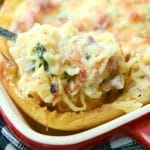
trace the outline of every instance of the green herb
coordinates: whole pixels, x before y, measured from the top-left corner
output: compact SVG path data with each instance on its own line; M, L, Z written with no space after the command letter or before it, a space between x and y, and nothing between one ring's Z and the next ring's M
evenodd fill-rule
M36 55L40 58L43 58L43 55L46 50L44 46L40 43L38 42L34 48L34 51Z
M49 70L49 67L47 61L43 60L43 62L44 70L47 71Z
M39 41L35 46L33 50L34 50L34 52L38 57L38 58L42 60L42 64L43 64L45 72L46 71L48 71L49 67L47 62L44 58L43 56L46 51L46 47L45 49L44 45L42 45Z
M85 56L88 61L91 57L91 54L90 56L87 52Z

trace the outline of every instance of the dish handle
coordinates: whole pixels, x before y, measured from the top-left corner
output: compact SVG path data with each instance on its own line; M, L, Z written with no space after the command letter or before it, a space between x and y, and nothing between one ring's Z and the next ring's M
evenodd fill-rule
M132 137L141 143L145 147L148 149L150 149L150 113L147 114L139 119L136 120L126 125L125 128L130 135Z

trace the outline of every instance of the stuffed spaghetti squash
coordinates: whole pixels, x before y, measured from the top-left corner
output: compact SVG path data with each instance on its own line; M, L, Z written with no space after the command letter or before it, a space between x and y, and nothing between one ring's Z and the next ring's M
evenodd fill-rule
M139 108L146 104L150 103L150 84L149 79L150 75L150 71L149 67L150 63L149 57L150 53L149 24L149 11L150 5L148 0L142 1L137 0L131 1L130 0L124 1L110 1L102 0L100 6L98 0L78 1L73 0L69 1L61 1L55 2L46 0L42 1L38 0L30 1L19 0L11 1L6 0L1 10L0 18L0 25L19 34L15 43L11 43L4 39L0 38L0 78L7 91L17 105L32 118L38 122L51 128L66 131L87 129L103 123L124 114ZM33 24L38 21L42 24L52 24L46 25ZM15 10L12 14L12 9Z

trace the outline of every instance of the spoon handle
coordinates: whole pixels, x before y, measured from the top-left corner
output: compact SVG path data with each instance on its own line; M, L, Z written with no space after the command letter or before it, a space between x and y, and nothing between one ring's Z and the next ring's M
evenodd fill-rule
M1 27L0 28L0 36L8 39L8 40L15 41L17 37L17 34L11 32Z

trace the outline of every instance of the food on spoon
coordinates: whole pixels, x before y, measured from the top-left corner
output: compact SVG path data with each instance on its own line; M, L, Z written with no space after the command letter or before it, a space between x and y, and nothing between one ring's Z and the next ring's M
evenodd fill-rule
M18 34L15 44L9 48L7 57L1 50L0 61L0 78L8 92L16 104L33 119L42 124L54 129L70 131L71 130L80 130L90 128L103 123L124 114L139 108L144 104L148 104L150 95L148 91L150 87L148 76L148 68L143 64L138 56L133 58L127 62L126 61L119 45L112 34L108 32L95 31L87 32L79 32L69 21L61 27L57 27L46 25L35 24L33 28L26 32ZM146 85L141 86L142 82Z

